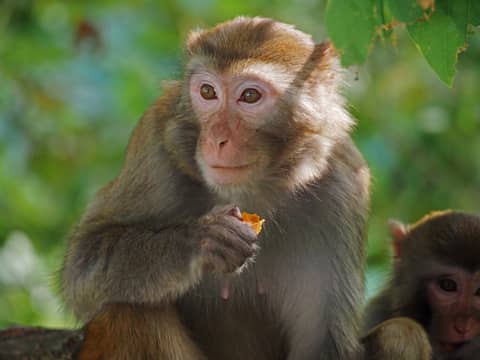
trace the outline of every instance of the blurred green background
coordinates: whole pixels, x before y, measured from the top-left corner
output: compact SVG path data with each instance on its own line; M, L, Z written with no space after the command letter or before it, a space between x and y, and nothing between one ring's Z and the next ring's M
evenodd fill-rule
M61 326L72 325L72 318L62 312L56 279L68 234L95 192L118 172L131 130L142 113L161 92L161 81L178 77L181 70L182 41L189 29L209 26L238 15L262 15L288 22L313 35L318 42L326 37L322 21L325 2L318 0L255 0L231 1L212 0L108 1L0 0L0 327L15 323ZM368 281L369 294L378 289L388 267L389 247L386 220L393 217L412 222L433 209L455 208L479 212L480 191L480 31L472 35L470 49L459 57L458 73L453 88L446 87L435 75L400 28L393 43L378 41L368 63L347 72L345 93L349 100L350 110L359 121L353 137L370 164L374 180L369 236Z

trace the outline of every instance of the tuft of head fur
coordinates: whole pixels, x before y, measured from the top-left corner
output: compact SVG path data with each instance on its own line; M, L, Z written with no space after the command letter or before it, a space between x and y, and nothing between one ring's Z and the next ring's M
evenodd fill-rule
M199 56L208 57L218 69L223 69L238 61L249 59L262 62L280 64L288 66L302 66L304 61L310 54L314 46L311 36L297 30L293 26L277 22L271 19L256 17L252 18L238 17L232 20L222 23L209 30L199 31L190 34L187 41L187 53L190 57Z

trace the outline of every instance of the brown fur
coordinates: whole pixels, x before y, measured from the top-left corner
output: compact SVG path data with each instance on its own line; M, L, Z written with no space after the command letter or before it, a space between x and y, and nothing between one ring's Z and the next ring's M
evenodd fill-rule
M187 44L187 63L184 80L167 84L164 95L146 112L135 130L129 145L124 166L118 177L97 194L71 238L62 274L65 299L80 319L86 322L87 342L82 356L125 358L190 358L202 353L209 359L303 360L316 359L356 359L361 353L358 337L359 309L363 296L365 241L365 229L369 197L369 170L348 135L353 121L344 109L344 101L337 89L341 71L334 51L329 44L315 45L310 37L286 25L267 19L239 18L191 36ZM240 74L249 63L279 64L290 85L278 100L274 111L254 133L245 150L253 152L262 161L249 182L240 186L210 187L204 182L195 158L202 127L193 112L188 90L189 77L201 66L208 66L210 71ZM221 233L220 243L230 244L211 267L228 269L242 259L237 252L252 242L242 224L232 224L233 220L214 205L236 204L243 210L256 212L267 220L258 240L261 249L254 262L239 274L206 271L202 266L205 238L213 240ZM225 301L220 295L227 282L231 296Z
M479 239L480 231L480 216L454 211L444 211L442 212L437 212L427 215L409 229L408 234L408 238L405 242L404 249L408 254L413 254L407 260L409 264L413 264L427 256L441 264L456 265L468 270L474 272L480 269L480 263L479 259L480 249L480 243Z
M79 356L79 360L105 360L109 359L124 360L147 359L190 360L200 360L204 358L194 345L188 336L188 331L180 321L176 309L170 306L152 306L125 304L111 304L104 309L94 320L88 323L85 329L85 340ZM157 319L163 319L159 323Z
M191 56L200 55L208 57L213 61L214 66L222 70L243 59L277 64L297 68L302 67L306 58L310 55L313 43L310 36L300 32L289 25L279 23L272 20L259 18L245 18L241 17L227 23L220 24L210 30L192 34L187 42L187 53Z
M407 226L407 232L401 242L401 253L400 258L395 260L390 281L381 293L370 302L367 307L365 321L365 331L389 319L400 317L407 317L416 321L427 331L432 316L425 292L424 285L428 278L432 276L433 269L439 264L457 266L472 272L478 271L480 267L479 255L480 251L480 216L456 211L442 211L430 213L414 224ZM422 345L417 335L413 334L404 337L392 338L391 342L404 347L420 346L425 348L430 347L430 343ZM435 354L434 358L443 359L440 354ZM382 345L390 347L389 340ZM470 357L461 357L457 359L470 359Z

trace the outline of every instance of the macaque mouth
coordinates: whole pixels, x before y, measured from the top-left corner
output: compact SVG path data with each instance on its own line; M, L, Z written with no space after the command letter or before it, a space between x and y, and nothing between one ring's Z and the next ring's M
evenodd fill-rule
M451 352L455 351L459 349L464 345L468 343L468 341L465 341L461 342L440 342L440 347L446 352Z
M249 164L236 166L229 166L213 165L209 166L213 169L218 170L223 170L230 171L241 170L239 171L245 170L249 168L254 164L252 163Z
M226 166L217 164L211 165L207 165L210 169L209 171L212 177L214 182L218 184L229 185L243 183L247 177L251 174L253 168L254 162L242 165Z

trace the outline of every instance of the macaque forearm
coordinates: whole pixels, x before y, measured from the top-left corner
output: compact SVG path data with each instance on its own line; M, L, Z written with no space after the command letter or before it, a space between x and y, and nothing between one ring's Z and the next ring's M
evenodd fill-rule
M140 225L125 225L83 224L83 231L79 230L74 236L64 270L64 282L66 299L83 318L88 319L106 303L144 303L148 304L163 303L174 300L200 280L204 268L217 272L233 272L254 256L257 249L255 243L257 236L254 230L241 220L240 210L232 205L215 207L206 214L192 222L153 228L144 223Z
M65 266L63 279L67 301L73 305L75 312L85 317L86 313L90 315L98 310L102 304L109 302L153 303L167 299L173 299L194 284L200 277L199 268L196 264L195 257L198 252L193 241L186 240L194 226L189 223L176 226L168 227L158 231L150 230L144 226L130 226L118 225L104 226L75 234Z

